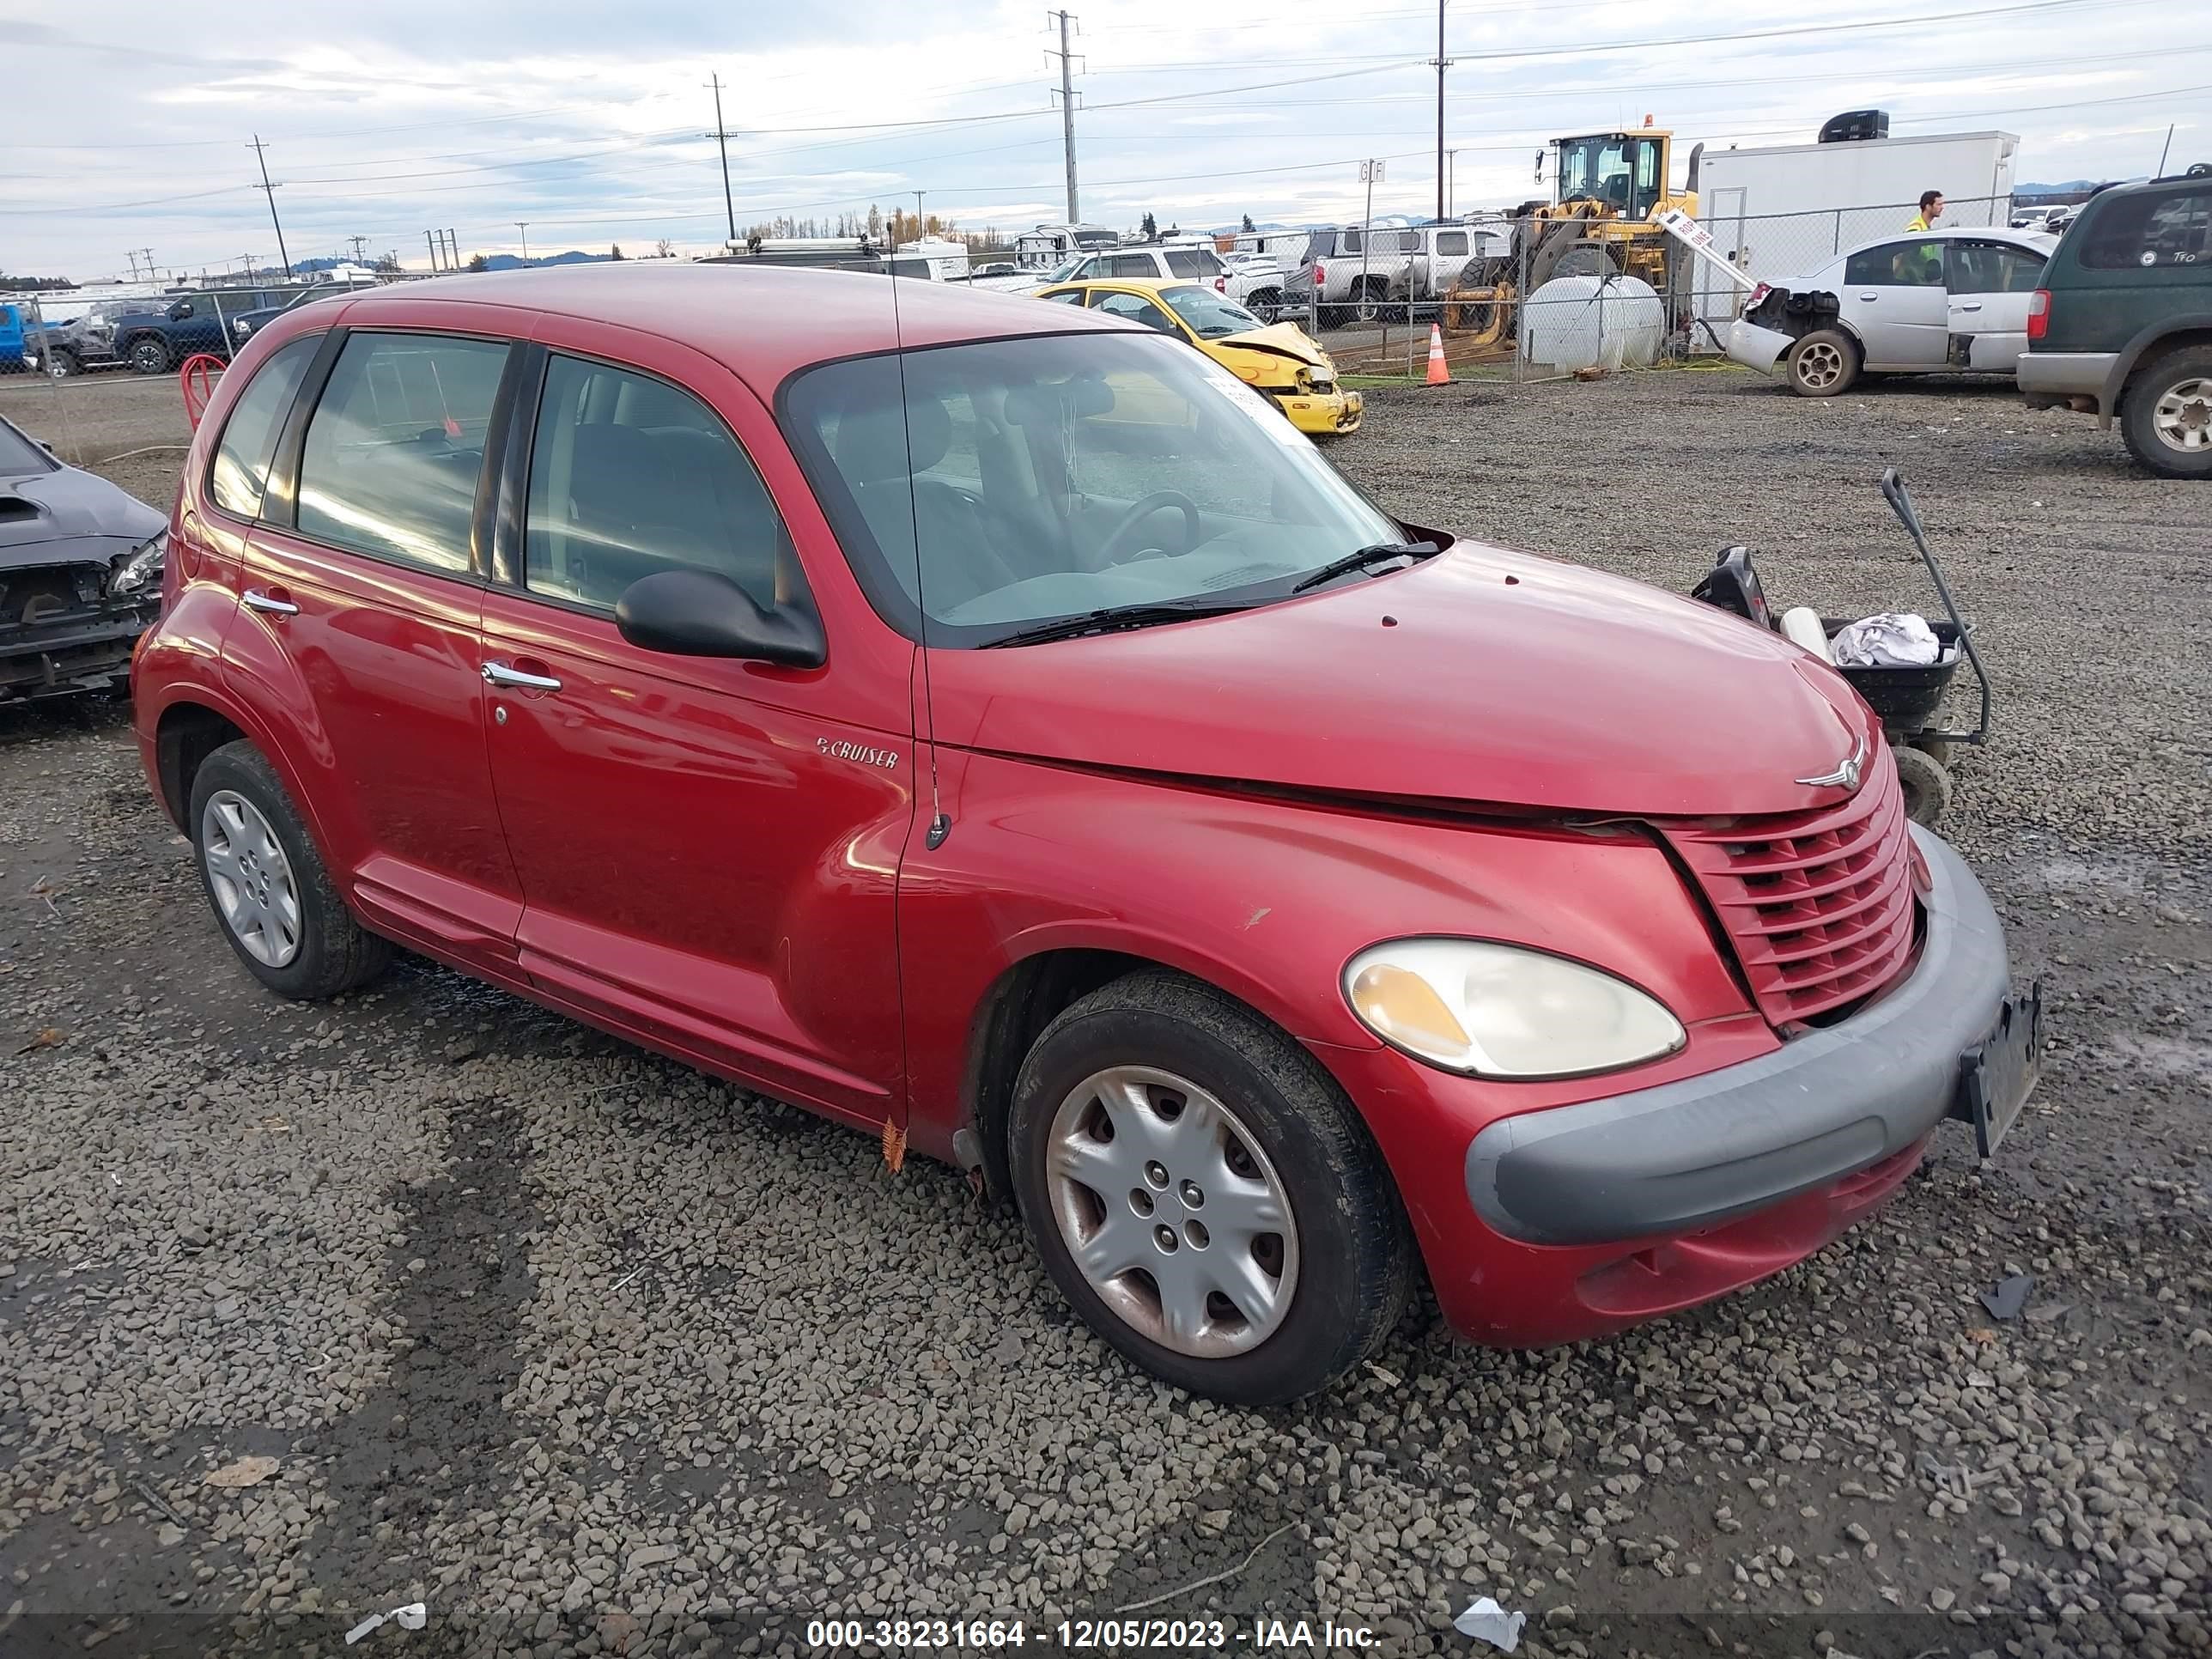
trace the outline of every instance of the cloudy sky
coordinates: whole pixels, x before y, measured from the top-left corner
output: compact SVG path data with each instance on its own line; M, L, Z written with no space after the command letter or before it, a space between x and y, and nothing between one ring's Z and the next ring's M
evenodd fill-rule
M1044 11L1036 4L841 0L710 9L654 0L442 0L209 9L112 0L90 11L0 0L9 89L0 103L0 270L92 279L124 270L136 248L167 270L274 258L275 242L248 139L262 137L292 258L341 252L354 234L422 268L427 227L453 227L465 252L530 249L706 247L720 239L724 210L708 76L721 76L738 222L913 202L968 227L1016 228L1065 216L1060 132ZM1449 0L1446 121L1457 210L1527 198L1534 153L1548 137L1656 118L1690 141L1724 147L1808 141L1826 115L1869 105L1890 110L1896 135L2000 127L2022 136L2020 182L2143 174L2156 164L2169 123L2178 123L2172 165L2212 157L2212 12L2153 0ZM1164 226L1358 216L1359 157L1386 158L1374 211L1429 211L1434 204L1435 8L1408 0L1235 7L1218 0L1068 0L1079 20L1078 137L1083 217L1121 228L1151 210Z

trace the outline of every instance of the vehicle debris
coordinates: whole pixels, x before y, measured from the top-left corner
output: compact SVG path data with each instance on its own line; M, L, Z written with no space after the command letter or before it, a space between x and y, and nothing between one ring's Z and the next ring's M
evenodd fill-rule
M1518 1648L1522 1630L1527 1620L1527 1613L1517 1611L1508 1613L1491 1596L1478 1597L1452 1621L1455 1627L1463 1634L1486 1643L1501 1651L1511 1653Z
M417 1601L393 1608L386 1613L371 1614L347 1632L344 1638L346 1644L350 1646L378 1630L388 1621L404 1630L417 1631L423 1629L427 1623L427 1605Z
M1989 1291L1981 1293L1978 1298L1995 1320L2009 1321L2020 1316L2034 1288L2036 1281L2033 1274L2013 1274L1999 1281Z
M258 1486L276 1472L279 1460L272 1456L256 1455L246 1456L209 1474L203 1484L222 1489L233 1490Z

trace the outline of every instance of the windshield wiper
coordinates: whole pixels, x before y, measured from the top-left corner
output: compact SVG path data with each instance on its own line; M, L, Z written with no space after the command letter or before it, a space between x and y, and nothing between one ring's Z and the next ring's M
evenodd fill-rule
M988 641L980 649L1023 645L1231 613L1251 607L1244 603L1145 603L1108 607L1032 625Z
M1368 545L1329 562L1297 581L1290 591L1294 594L1305 592L1338 576L1395 558L1409 557L1418 561L1435 555L1442 550L1435 544L1424 541L1406 543L1386 542Z

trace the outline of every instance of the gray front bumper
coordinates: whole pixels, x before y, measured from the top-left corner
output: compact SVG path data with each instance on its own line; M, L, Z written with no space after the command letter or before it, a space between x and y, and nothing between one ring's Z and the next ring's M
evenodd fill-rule
M1464 1176L1473 1207L1489 1226L1509 1237L1542 1244L1593 1243L1695 1231L1838 1180L1918 1142L1952 1110L1962 1052L1986 1035L2010 986L2002 929L1980 884L1950 846L1917 826L1911 831L1931 871L1924 941L1913 974L1889 994L1837 1024L1803 1034L1769 1054L1716 1072L1620 1096L1503 1119L1480 1131L1468 1151Z

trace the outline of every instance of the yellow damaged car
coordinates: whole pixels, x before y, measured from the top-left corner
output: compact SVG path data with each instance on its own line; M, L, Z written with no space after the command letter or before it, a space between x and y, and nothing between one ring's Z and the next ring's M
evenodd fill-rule
M1036 297L1048 301L1084 306L1139 322L1189 343L1220 363L1243 382L1272 398L1297 429L1313 436L1337 436L1358 429L1364 403L1359 392L1341 388L1334 365L1326 351L1293 324L1263 325L1257 317L1212 288L1197 282L1121 279L1060 284L1041 290Z

